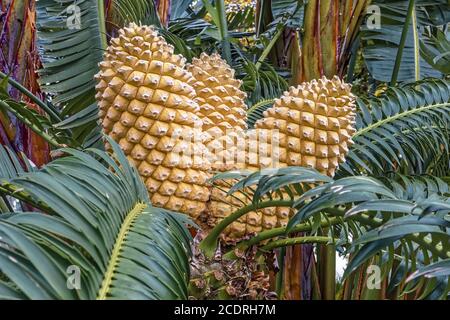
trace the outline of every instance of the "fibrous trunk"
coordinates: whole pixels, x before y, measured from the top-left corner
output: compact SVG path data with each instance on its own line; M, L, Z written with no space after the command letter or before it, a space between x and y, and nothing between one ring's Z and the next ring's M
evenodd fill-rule
M38 70L40 65L36 44L36 30L35 25L36 21L34 0L2 0L0 3L0 69L9 76L20 83L34 94L43 99L43 96L38 86L36 70ZM0 143L7 145L17 152L23 152L32 161L38 166L41 166L49 161L49 147L47 143L18 120L13 115L0 113ZM27 98L23 96L14 88L9 88L9 93L13 98L18 100L22 99L26 102L28 102ZM40 111L38 107L32 103L28 103L28 107L35 110Z

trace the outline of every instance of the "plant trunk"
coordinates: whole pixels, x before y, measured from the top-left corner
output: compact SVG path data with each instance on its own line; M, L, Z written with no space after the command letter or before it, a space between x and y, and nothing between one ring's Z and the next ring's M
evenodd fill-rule
M38 97L43 98L43 95L38 86L36 70L40 68L40 63L36 46L36 30L35 26L36 22L35 0L2 0L0 3L0 70L9 75L13 79L17 81ZM17 152L22 152L39 167L47 163L50 159L49 153L50 149L47 143L13 116L9 114L2 114L0 117L0 143L7 145ZM39 107L32 103L24 96L20 92L13 88L9 88L9 93L13 98L19 100L21 99L28 103L29 108L42 112Z
M296 83L317 79L323 76L330 78L336 75L343 78L346 73L351 56L352 45L355 40L362 21L366 13L367 6L370 4L370 0L355 1L351 0L309 0L305 8L304 27L305 32L301 35L297 35L298 40L293 44L301 47L300 50L293 50L290 63L294 77Z
M169 22L170 18L171 6L171 0L156 0L155 4L157 9L158 14L160 19L161 25L165 27L168 27Z
M284 264L284 298L288 300L312 300L312 276L311 271L314 265L313 245L295 245L287 248Z

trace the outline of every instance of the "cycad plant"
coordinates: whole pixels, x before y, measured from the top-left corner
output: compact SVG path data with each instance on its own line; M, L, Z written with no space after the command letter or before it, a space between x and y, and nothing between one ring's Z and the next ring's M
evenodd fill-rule
M37 83L19 78L3 62L0 72L0 254L0 299L370 299L448 299L450 263L450 160L449 156L450 84L445 63L448 55L447 27L450 9L445 1L256 1L237 5L234 1L126 1L122 0L67 2L43 0L29 1L27 15L37 17L39 57L42 62ZM24 138L12 135L18 122L51 147L52 159L46 166L14 144ZM239 150L250 153L240 162L227 162L213 153L217 147L228 160L236 160ZM346 263L343 275L336 272L337 256ZM2 12L8 12L17 1L2 1ZM11 15L0 15L0 25L9 25ZM10 53L18 47L2 43L2 51ZM376 30L364 22L380 19ZM10 39L11 28L2 28L2 36ZM34 53L28 46L19 51L23 55ZM276 137L269 144L260 137ZM236 140L244 147L229 145ZM25 73L34 71L27 65Z

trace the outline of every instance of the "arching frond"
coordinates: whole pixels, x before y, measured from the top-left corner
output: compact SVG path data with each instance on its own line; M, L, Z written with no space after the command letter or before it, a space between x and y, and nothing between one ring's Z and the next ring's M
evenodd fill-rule
M247 116L248 118L247 123L249 128L253 128L256 123L258 120L263 118L264 117L263 112L272 107L274 103L274 99L264 99L253 105L247 110Z
M450 168L449 150L450 146L449 131L450 115L450 83L442 80L432 79L399 88L391 88L380 98L366 100L358 99L358 106L359 110L356 121L357 131L353 138L355 144L351 149L346 162L341 165L340 175L352 174L356 175L366 172L370 174L379 175L387 171L398 171L410 174L422 174L427 173L440 176L448 175Z
M104 11L104 2L95 0L72 1L42 0L36 2L37 12L37 24L39 49L43 67L39 71L39 80L41 89L51 97L53 103L61 109L61 118L64 119L74 115L79 118L77 114L90 106L95 106L95 83L94 76L98 71L98 63L102 60L103 52L107 45L107 38ZM72 127L72 138L82 144L97 123L90 118L86 117L89 121L86 126L78 127Z
M139 23L147 25L161 26L159 19L157 11L154 1L140 0L108 0L108 14L114 24L121 27L128 25L130 22Z
M74 2L64 2L52 0L37 1L37 26L43 66L39 73L41 88L46 92L55 96L53 103L65 105L63 115L70 115L95 102L94 97L94 87L95 83L94 76L97 71L97 64L101 61L106 42L105 24L102 13L104 8L98 5L103 1L87 0Z
M268 206L277 206L278 202L270 199L272 195L290 190L289 200L278 205L292 207L295 212L287 226L264 231L254 237L241 243L238 249L243 250L256 244L265 243L262 249L271 249L276 247L311 242L333 242L352 256L346 271L347 276L378 254L388 260L387 264L392 266L393 255L389 254L390 249L400 253L395 259L400 261L406 275L418 269L450 257L450 203L448 199L449 185L441 179L431 176L411 176L395 175L385 176L378 179L362 176L349 177L335 180L319 174L316 170L299 167L291 167L278 170L265 170L255 173L231 172L218 175L216 179L239 179L231 189L230 193L241 191L251 186L253 199L251 204L228 217L218 227L214 228L201 246L208 252L212 251L217 233L235 220L256 209ZM446 293L441 281L446 280L441 277L438 281L430 283L430 291L440 297ZM320 236L326 229L329 237ZM297 232L302 232L304 236L296 238ZM391 279L393 287L400 285ZM390 271L398 272L398 265ZM406 277L400 280L405 283Z
M152 207L149 203L148 194L135 168L131 167L117 145L110 141L114 149L114 158L99 150L91 149L85 153L71 149L62 150L67 156L54 161L37 172L22 174L18 177L4 176L0 181L0 193L4 189L12 191L20 189L28 202L42 209L45 214L24 212L0 216L0 298L5 299L27 298L37 299L186 299L189 276L190 235L184 225L187 219L174 213ZM3 162L7 161L4 154L0 153ZM15 192L9 194L14 197Z

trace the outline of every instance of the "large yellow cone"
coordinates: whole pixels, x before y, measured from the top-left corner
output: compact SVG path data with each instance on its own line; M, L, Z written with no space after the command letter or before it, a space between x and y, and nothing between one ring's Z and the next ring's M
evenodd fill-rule
M97 76L98 83L96 87L102 127L104 132L118 142L130 161L135 165L146 184L153 205L188 214L196 219L205 209L210 193L206 184L209 177L210 164L205 156L206 149L202 142L202 121L196 114L200 108L194 100L197 94L191 84L193 80L191 73L185 70L185 59L180 55L175 55L173 49L152 27L131 25L119 31L119 37L112 39L100 65L101 70Z

